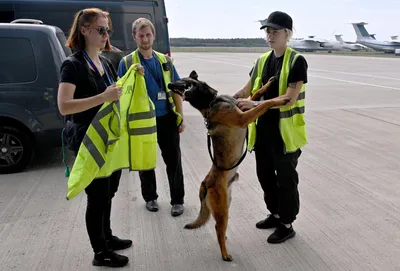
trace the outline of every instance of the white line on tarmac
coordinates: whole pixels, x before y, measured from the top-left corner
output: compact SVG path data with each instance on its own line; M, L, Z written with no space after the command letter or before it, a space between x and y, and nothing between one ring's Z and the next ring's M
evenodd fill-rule
M363 85L380 88L390 89L395 90L400 90L400 88L393 87L380 85L366 83L355 81L345 80L334 78L327 77L314 75L310 75L308 76L312 77L329 80L341 82L348 83Z
M347 105L320 107L314 107L310 106L307 108L307 112L319 112L337 110L347 110L368 109L381 109L385 108L386 109L391 108L393 109L400 108L400 105L396 104L384 104L380 105L370 104L366 105L360 104L356 104L352 105ZM193 116L197 117L202 117L200 113L200 112L197 111L193 109L183 113L186 116L194 117Z
M381 88L383 88L395 90L400 90L400 88L393 87L380 85L372 84L365 83L356 81L345 80L327 77L318 76L314 75L308 75L311 77L319 78L329 80L337 81L342 82L355 84L364 85ZM252 66L234 63L229 62L225 61L212 60L208 59L195 57L191 57L191 59L201 60L215 63L228 64L226 65L238 66L248 68L252 68Z
M336 71L330 70L318 69L314 69L310 68L309 70L311 71L335 73L339 74L352 75L364 77L374 78L381 79L393 80L400 81L400 78L388 77L372 75L356 73L346 72Z

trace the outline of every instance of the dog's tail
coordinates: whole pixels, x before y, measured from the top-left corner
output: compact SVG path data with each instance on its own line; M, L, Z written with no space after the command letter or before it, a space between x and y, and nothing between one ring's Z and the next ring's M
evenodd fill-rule
M201 185L199 195L201 204L201 208L198 216L196 220L191 223L188 224L183 228L188 229L193 229L198 228L202 226L209 220L210 216L210 211L208 206L207 205L206 200L207 190L206 183L204 180Z

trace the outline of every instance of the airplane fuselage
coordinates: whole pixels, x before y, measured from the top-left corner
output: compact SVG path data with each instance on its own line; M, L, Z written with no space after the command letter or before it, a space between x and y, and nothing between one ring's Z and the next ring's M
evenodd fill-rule
M390 42L380 41L372 39L358 39L357 42L361 44L371 48L378 51L382 51L388 53L394 53L396 49L400 49L400 42L399 44L395 44Z

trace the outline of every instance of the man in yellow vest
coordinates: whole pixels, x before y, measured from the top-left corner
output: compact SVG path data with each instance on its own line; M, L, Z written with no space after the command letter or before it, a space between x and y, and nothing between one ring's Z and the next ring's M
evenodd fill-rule
M138 47L138 49L123 58L119 63L118 72L119 77L122 77L132 64L139 63L144 67L144 75L146 83L147 94L153 102L156 110L157 138L166 167L170 190L171 203L171 216L178 216L182 214L184 210L183 206L184 200L184 182L181 159L180 140L180 133L184 131L185 125L182 112L182 100L180 96L173 93L167 87L170 82L180 79L170 57L153 50L152 46L155 39L155 27L148 19L142 18L138 18L132 25L132 35ZM150 211L158 211L155 170L139 171L141 185L142 195L146 203L146 208Z
M249 151L255 150L256 165L258 178L264 193L264 200L271 214L264 220L257 223L256 227L260 229L277 228L268 238L268 243L280 243L296 235L292 225L298 214L300 205L298 187L299 177L296 169L301 152L301 148L307 144L307 135L304 117L305 85L307 81L307 70L308 66L305 58L286 45L292 34L292 18L284 12L277 11L270 14L267 20L262 22L261 29L265 30L269 45L272 49L257 59L250 74L251 78L245 86L233 96L238 99L238 106L244 111L256 106L266 100L279 96L284 96L291 99L290 103L282 107L269 110L256 121L249 126L249 140L248 147ZM274 81L262 100L253 102L246 98L250 96L272 77Z

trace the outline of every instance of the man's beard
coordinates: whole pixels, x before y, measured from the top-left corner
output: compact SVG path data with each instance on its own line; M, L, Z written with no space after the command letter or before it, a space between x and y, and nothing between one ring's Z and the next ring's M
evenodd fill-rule
M148 50L152 48L152 45L151 44L148 44L144 45L139 45L138 47L143 50Z

